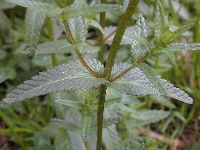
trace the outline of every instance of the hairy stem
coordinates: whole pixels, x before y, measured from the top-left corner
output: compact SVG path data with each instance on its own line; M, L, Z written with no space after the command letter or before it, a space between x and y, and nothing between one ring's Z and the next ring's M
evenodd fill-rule
M102 139L103 123L103 119L104 105L105 101L106 89L107 89L106 85L102 84L101 86L100 84L99 94L98 105L97 120L97 145L96 150L101 150L102 148Z
M49 17L47 17L47 26L48 30L49 38L50 41L54 41L54 33L52 19ZM57 65L57 60L55 54L51 54L52 63L53 67Z
M102 148L102 137L103 123L103 119L104 105L105 101L106 89L107 88L104 84L100 85L99 94L98 104L97 121L97 143L96 150L101 150ZM98 54L98 60L102 62L103 64L104 58L105 47L104 44L104 35L100 32L102 31L99 31L98 36L98 43L100 47L100 50ZM100 24L103 29L105 28L105 12L101 12L100 15ZM104 3L105 5L106 1L107 0L101 0L102 5Z
M123 35L125 31L125 30L129 24L129 23L134 12L137 7L137 5L139 1L140 0L130 0L129 4L126 11L123 16L117 29L113 41L111 45L110 52L109 54L104 72L104 77L107 79L109 79L111 74L112 66L113 68L115 58L119 49L121 40L122 40Z
M89 67L91 66L88 66L88 65L85 61L80 52L77 47L75 50L75 52L78 58L84 67L95 77L99 78L100 76L94 71ZM69 26L67 22L64 22L66 30L69 36L70 40L72 44L76 44L76 41L75 41L73 36L70 30Z
M100 47L100 51L98 53L98 60L103 63L104 59L104 53L105 49L104 42L104 35L103 34L99 29L98 34L98 42ZM100 15L100 24L103 29L105 28L105 12L101 12ZM106 3L106 0L101 0L101 3L104 4Z
M134 11L136 8L139 1L140 0L130 0L128 7L122 18L120 23L116 31L116 33L112 43L111 46L110 52L108 57L106 66L104 72L103 77L107 78L105 79L110 79L110 76L112 68L114 64L114 60L118 51L122 37L125 31L125 30L129 24L129 23ZM103 119L104 105L107 86L103 84L101 86L100 84L99 94L98 107L97 126L97 145L96 150L101 150L102 148L102 143Z

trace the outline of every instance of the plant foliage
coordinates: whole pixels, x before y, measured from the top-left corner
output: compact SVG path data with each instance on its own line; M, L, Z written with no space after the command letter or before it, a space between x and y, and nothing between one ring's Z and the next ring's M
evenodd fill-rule
M97 150L101 150L102 147L107 150L115 150L117 149L128 150L134 147L126 143L122 143L117 130L117 122L121 119L116 115L120 115L122 120L127 119L125 114L129 113L130 120L126 121L125 125L128 130L154 123L166 118L171 114L167 111L161 110L139 110L135 109L134 105L142 103L134 96L156 95L170 97L186 103L192 104L193 100L189 95L166 80L161 78L145 60L151 57L156 57L164 53L171 59L175 59L174 52L200 49L200 43L187 44L183 43L176 43L176 39L183 33L192 27L191 23L178 28L172 31L167 23L163 8L161 2L158 0L156 5L154 25L155 31L151 38L148 35L146 21L141 13L137 14L136 24L131 27L132 32L125 32L125 25L122 30L120 24L118 28L106 36L102 34L108 34L104 31L105 17L105 12L111 15L110 11L120 10L121 5L115 4L95 4L94 0L91 4L74 0L37 1L39 0L7 0L8 2L28 8L27 9L25 20L26 36L26 42L27 46L24 52L33 55L51 56L53 68L42 72L21 84L14 90L7 94L5 98L3 99L4 103L10 104L31 98L55 92L58 94L57 99L50 98L56 110L55 118L51 119L52 123L60 128L54 140L54 145L55 149L94 150L97 146ZM132 49L129 49L130 57L128 57L129 63L122 61L113 65L107 58L104 43L109 43L110 37L115 34L115 36L111 45L111 49L120 43L119 39L128 40L123 43L128 43ZM59 40L54 41L53 28L52 22L48 24L48 34L50 41L39 44L41 31L42 31L46 17L52 21L51 18L56 19L58 28L62 30L60 33ZM40 132L35 134L34 143L36 149L48 149L51 143L49 137L44 133ZM132 1L124 0L124 10L126 10L121 20L131 18L133 12L132 7L137 5L138 0ZM92 40L92 44L86 37L89 26L95 27L100 31L98 41ZM70 54L77 60L61 64L56 60L59 58L56 54L64 56ZM13 70L5 69L0 71L0 82L5 81L11 74ZM117 53L118 47L114 50L110 50L108 58L115 58ZM142 150L146 144L143 143L134 149ZM97 13L100 13L100 22L94 19ZM89 58L98 52L98 59L94 58ZM64 98L60 96L61 91L67 93ZM109 93L109 89L115 91L113 95ZM63 116L58 113L60 110L64 111ZM174 108L174 104L164 103ZM70 98L69 93L76 95ZM107 61L104 68L104 61Z

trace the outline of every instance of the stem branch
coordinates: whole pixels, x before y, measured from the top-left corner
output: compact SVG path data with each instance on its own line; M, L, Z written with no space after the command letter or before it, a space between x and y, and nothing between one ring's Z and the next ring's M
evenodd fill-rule
M77 47L75 50L75 52L78 58L82 64L94 77L99 78L101 77L94 71L89 67L91 66L88 66L81 54L79 50L78 49ZM72 44L76 44L76 41L75 41L71 32L69 26L67 22L64 23L64 24L67 32L71 41Z

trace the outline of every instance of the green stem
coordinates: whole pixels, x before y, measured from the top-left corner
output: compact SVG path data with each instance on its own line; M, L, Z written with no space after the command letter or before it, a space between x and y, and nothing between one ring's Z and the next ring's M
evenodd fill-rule
M130 0L128 7L122 18L120 23L116 31L116 33L112 43L111 46L110 52L108 57L106 66L104 72L103 77L107 78L105 79L110 79L111 71L114 64L114 60L118 51L122 37L125 31L125 30L129 24L130 21L134 11L135 11L136 8L139 1L140 0ZM101 150L102 148L102 143L103 119L104 105L107 86L103 84L101 86L100 84L99 94L98 107L97 126L97 145L96 150Z
M103 85L100 85L99 93L98 106L98 110L97 114L98 112L97 116L98 114L97 119L97 145L96 150L101 150L102 148L102 139L103 123L103 119L104 105L105 101L106 89L107 89L106 85L102 84Z
M110 52L109 54L104 72L104 77L107 79L109 79L111 74L112 66L113 68L115 58L119 49L121 40L122 40L123 35L125 31L125 30L129 24L132 16L134 12L137 7L139 0L130 0L129 4L126 11L123 16L117 29L113 41L111 45Z
M98 53L98 60L103 63L104 61L104 53L105 49L104 42L104 35L103 34L99 29L98 34L98 42L100 47L100 51ZM100 15L100 24L103 29L105 28L105 12L101 12ZM101 0L101 3L104 4L106 3L106 0Z
M50 17L47 17L47 26L48 30L49 38L50 41L54 41L54 32L52 20ZM57 62L56 55L55 54L51 54L52 63L53 67L59 64Z

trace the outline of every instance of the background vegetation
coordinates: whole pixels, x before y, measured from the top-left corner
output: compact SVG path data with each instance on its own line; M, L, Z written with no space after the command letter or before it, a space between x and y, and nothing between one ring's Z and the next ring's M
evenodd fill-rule
M199 127L200 119L200 112L199 108L200 100L200 52L194 51L192 52L177 52L175 55L175 61L173 62L164 55L159 56L154 59L148 59L147 63L151 65L162 77L185 91L194 99L194 103L190 105L174 100L165 97L155 96L137 97L142 102L138 105L130 104L129 106L137 110L146 110L153 109L166 110L170 111L170 115L162 121L144 126L142 124L135 127L132 133L124 127L130 120L132 111L126 112L122 110L128 108L121 108L120 114L124 116L117 124L117 129L121 139L125 139L121 143L126 143L135 139L138 143L145 142L145 150L166 149L181 150L195 150L200 149L200 131ZM51 67L51 59L49 55L40 55L32 57L21 53L26 48L25 39L25 33L24 20L26 9L22 7L7 3L3 0L0 0L0 73L5 75L6 80L0 84L0 98L3 99L6 94L24 81L29 79L34 75L38 74L39 71L43 71L47 68ZM59 129L50 123L50 119L54 117L55 113L51 106L49 95L38 97L11 105L5 105L1 100L0 105L0 140L1 150L9 149L7 150L24 149L37 149L37 140L42 137L46 140L46 144L50 147L55 141L55 134ZM178 41L182 43L195 43L200 42L200 1L194 0L184 0L180 1L172 0L162 0L166 17L171 25L181 26L188 23L194 22L195 24L190 30L179 37ZM149 23L147 24L149 33L151 36L152 23L154 16L154 9L156 4L156 0L141 0L137 12L141 12ZM106 13L107 32L111 32L118 23L121 12ZM117 61L126 61L129 56L128 47L123 46L120 50L117 57ZM74 59L71 53L58 56L59 63L66 62ZM48 41L48 31L47 26L43 26L42 33L40 39L41 43ZM93 39L97 38L97 29L90 27L88 30L88 39ZM122 0L110 0L107 2L122 4ZM59 27L56 30L61 39ZM109 48L109 39L105 46ZM0 82L5 79L0 78ZM69 95L73 97L73 94ZM175 28L175 26L170 27Z

